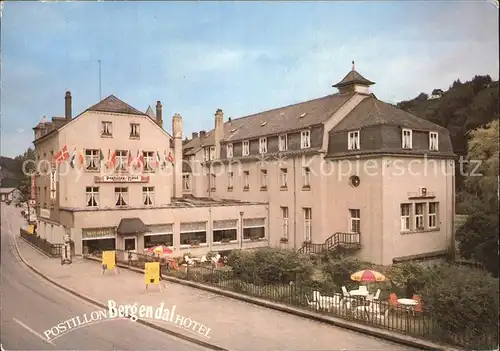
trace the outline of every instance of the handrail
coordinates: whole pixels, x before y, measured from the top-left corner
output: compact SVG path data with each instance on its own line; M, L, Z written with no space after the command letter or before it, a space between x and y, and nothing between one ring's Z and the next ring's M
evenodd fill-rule
M313 253L317 254L318 253L327 252L332 250L341 245L347 244L352 245L360 245L360 233L350 233L336 232L326 239L324 243L320 244L307 243L297 250L299 251L297 252L306 254Z

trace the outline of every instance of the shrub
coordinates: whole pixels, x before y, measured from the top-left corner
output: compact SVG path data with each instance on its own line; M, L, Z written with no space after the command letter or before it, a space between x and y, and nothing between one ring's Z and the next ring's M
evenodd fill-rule
M351 274L355 273L355 272L368 267L370 265L359 260L349 257L344 258L340 257L330 256L327 260L323 262L321 266L321 270L327 281L328 282L335 287L335 290L340 291L342 286L346 286L348 290L355 287L359 285L359 282L355 282L350 279Z
M299 281L303 283L310 282L313 271L313 265L308 255L301 254L295 251L286 249L268 247L250 251L234 250L228 258L228 265L230 265L235 276L244 281L256 284L287 284L291 281Z
M466 221L458 230L456 235L459 239L459 251L461 256L467 259L471 259L484 265L485 268L495 276L498 276L499 271L498 264L499 255L498 254L498 244L499 220L497 215L491 215L480 212L468 217Z
M424 305L429 312L435 326L435 333L444 341L459 343L470 349L489 349L497 347L498 341L498 314L499 298L498 279L491 277L488 273L466 267L445 265L425 269L423 286L420 292Z
M387 278L391 281L392 285L391 290L399 296L403 295L407 297L412 297L412 295L417 293L423 288L425 269L421 264L410 262L401 263L395 264L389 267L386 273Z

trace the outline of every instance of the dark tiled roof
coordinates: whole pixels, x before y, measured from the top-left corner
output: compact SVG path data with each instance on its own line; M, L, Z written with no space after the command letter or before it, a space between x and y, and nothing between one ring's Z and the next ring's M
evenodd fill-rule
M111 95L106 98L88 109L90 111L111 112L116 113L129 114L142 115L146 115L145 113L138 110L127 104L113 95Z
M363 127L378 125L397 125L402 127L416 130L433 131L440 131L448 133L447 129L424 119L418 117L373 97L368 97L358 105L342 120L333 128L331 132L336 132L359 129Z
M367 85L371 85L375 84L375 83L365 78L355 70L352 70L338 83L332 86L338 88L339 88L354 84Z
M148 227L144 224L140 218L122 218L117 229L117 233L120 234L132 234L145 233L150 231Z
M263 112L239 118L233 119L224 123L224 141L231 142L250 139L254 139L263 136L284 133L323 123L355 94L334 94L320 98ZM206 133L206 138L200 137L192 139L185 143L183 147L185 150L184 155L195 154L201 147L215 145L213 130Z

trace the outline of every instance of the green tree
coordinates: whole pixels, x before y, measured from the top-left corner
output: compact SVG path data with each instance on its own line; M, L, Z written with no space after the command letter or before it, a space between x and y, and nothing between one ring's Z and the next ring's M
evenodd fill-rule
M36 171L35 162L36 158L34 149L30 147L21 155L15 157L14 159L20 162L21 171L20 171L19 188L23 195L24 199L29 199L31 191L31 174Z
M499 228L499 220L497 215L482 213L478 213L468 217L464 224L458 229L456 234L459 239L459 252L464 258L473 260L482 263L484 267L496 277L498 277L499 271L498 263L499 257L498 250Z
M468 194L472 197L477 197L484 206L483 210L488 213L498 213L498 188L499 166L499 120L496 119L485 126L472 131L469 135L468 150L467 159L472 161L467 168L467 176L465 180L465 187ZM478 161L480 164L479 168L477 168Z

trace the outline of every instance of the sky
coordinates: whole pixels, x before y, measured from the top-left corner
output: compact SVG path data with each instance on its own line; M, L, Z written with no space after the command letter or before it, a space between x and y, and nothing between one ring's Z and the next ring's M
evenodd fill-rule
M171 130L171 116L178 112L183 116L184 136L190 136L192 132L213 129L215 110L223 109L225 117L238 117L335 93L333 86L349 72L353 59L359 73L376 83L371 89L379 99L392 103L413 98L422 92L430 93L435 88L447 89L455 79L470 80L475 74L488 74L497 80L499 71L498 10L491 2L478 0L474 2L338 2L145 2L3 2L1 30L1 155L11 157L22 153L32 144L33 128L43 116L64 116L64 96L66 89L72 92L74 117L100 100L98 60L101 60L102 98L112 94L143 112L161 99L165 129Z

